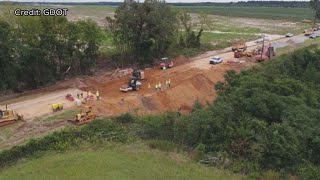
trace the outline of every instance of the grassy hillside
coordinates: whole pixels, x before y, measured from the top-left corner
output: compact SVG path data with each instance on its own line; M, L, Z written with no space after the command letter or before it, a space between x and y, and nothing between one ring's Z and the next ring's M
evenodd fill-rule
M241 7L219 6L183 6L181 7L176 7L174 8L180 9L184 9L190 12L194 13L198 13L203 12L216 15L230 16L237 17L249 17L253 18L274 19L288 20L299 21L305 19L313 19L313 14L310 8L285 8L263 7Z
M224 171L205 167L192 162L186 157L180 154L172 153L166 153L154 150L149 150L149 148L140 143L133 145L119 145L111 144L93 148L89 146L76 150L70 150L64 153L48 153L44 156L40 158L36 158L20 163L16 166L0 171L0 179L87 179L135 179L139 180L144 179L230 179L241 179L241 176L230 175Z

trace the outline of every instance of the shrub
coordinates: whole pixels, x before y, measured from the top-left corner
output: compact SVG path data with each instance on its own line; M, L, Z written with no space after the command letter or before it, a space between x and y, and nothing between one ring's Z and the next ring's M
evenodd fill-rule
M116 122L123 123L123 124L130 123L134 123L135 121L135 117L133 116L129 113L125 113L123 114L122 114L119 116L115 118Z
M164 140L152 140L154 141L150 141L148 144L150 148L154 149L158 149L162 151L171 152L175 150L176 149L176 145L173 142Z

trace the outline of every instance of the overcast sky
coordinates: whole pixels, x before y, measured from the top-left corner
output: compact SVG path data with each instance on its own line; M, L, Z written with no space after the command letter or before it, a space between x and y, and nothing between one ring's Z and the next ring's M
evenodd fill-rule
M28 2L121 2L124 0L9 0L10 1ZM238 0L165 0L168 2L236 2L240 0ZM289 1L287 0L274 0L277 1ZM310 1L308 0L296 0L299 1ZM0 1L4 1L4 0L0 0ZM8 0L6 0L7 2Z

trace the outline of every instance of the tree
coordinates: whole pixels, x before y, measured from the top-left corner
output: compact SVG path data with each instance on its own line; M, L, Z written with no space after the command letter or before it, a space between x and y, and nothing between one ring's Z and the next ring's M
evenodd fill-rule
M208 29L208 30L212 29L212 22L208 15L204 13L201 13L198 17L198 22L193 22L191 15L185 11L180 11L177 16L177 18L179 21L179 28L181 31L179 37L179 44L183 46L194 48L199 48L201 45L201 37L204 30ZM193 29L196 29L197 27L198 31L197 36L195 33Z
M0 20L0 75L1 79L0 84L0 90L4 90L15 87L16 83L16 75L15 64L13 60L12 54L14 49L13 43L14 41L14 37L12 33L12 28L7 22Z
M132 52L133 57L141 63L148 59L164 54L171 44L175 29L176 19L174 13L168 5L164 1L156 0L147 0L142 3L130 0L125 0L117 9L113 18L106 18L107 24L107 28L113 35L113 41L116 46L119 47L121 53L123 54Z
M315 24L317 19L320 19L320 1L318 0L310 0L310 5L311 7L314 11L315 12L314 23Z

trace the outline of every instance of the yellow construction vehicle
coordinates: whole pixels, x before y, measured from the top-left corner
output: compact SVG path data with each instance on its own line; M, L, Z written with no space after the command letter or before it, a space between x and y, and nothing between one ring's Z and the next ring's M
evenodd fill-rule
M57 104L52 104L51 108L53 112L55 112L63 109L63 103L55 103Z
M97 116L93 113L92 108L93 107L89 107L84 110L81 110L81 112L77 114L76 115L74 120L69 120L70 122L74 124L79 125L85 124L92 121L96 119Z
M23 121L24 119L22 114L15 112L17 111L11 110L7 110L9 109L3 110L0 109L0 127L7 125L12 124L18 121L19 120Z
M309 36L313 34L314 32L315 31L311 28L312 29L307 29L304 31L304 35L307 36Z
M247 48L246 43L244 41L240 41L235 43L232 45L232 51L238 51L236 50L241 51L245 51Z

